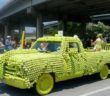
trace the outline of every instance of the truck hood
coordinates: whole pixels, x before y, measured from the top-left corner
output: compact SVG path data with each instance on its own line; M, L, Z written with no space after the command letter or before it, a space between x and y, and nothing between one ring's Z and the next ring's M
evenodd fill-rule
M50 53L38 53L40 52L36 53L24 54L13 54L13 55L9 57L8 61L21 62L26 62L34 60L39 59L49 58L56 57L57 54L55 52L54 54ZM42 62L42 61L41 60L41 62Z
M22 75L23 73L23 78L28 78L30 80L37 80L40 75L41 74L45 71L43 70L46 70L47 66L49 70L48 69L49 73L51 71L53 67L52 67L53 65L56 66L53 71L57 70L58 68L58 70L64 67L63 66L61 63L63 62L62 59L63 61L61 54L59 54L59 52L48 53L44 52L39 52L35 50L31 49L32 50L15 50L4 53L1 57L0 55L0 79L3 79L4 71L4 69L5 67L9 69L13 69L11 68L19 70L21 73ZM57 67L57 65L59 66L61 67ZM59 70L58 72L60 72Z
M9 57L8 62L7 61L8 66L13 66L11 65L15 66L19 66L20 70L22 70L23 73L26 78L29 78L29 80L34 80L36 79L37 81L38 75L39 77L41 73L42 75L42 73L47 67L47 66L51 68L48 70L51 70L52 63L53 61L55 65L55 63L58 64L59 64L58 61L62 62L61 60L61 56L58 52L56 53L57 52L53 53L37 52L34 53L22 54L13 54L13 55Z

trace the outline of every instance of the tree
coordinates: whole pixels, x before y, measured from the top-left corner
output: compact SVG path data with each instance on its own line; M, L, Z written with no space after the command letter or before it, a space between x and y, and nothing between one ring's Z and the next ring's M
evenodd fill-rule
M86 33L87 35L92 37L92 38L96 37L97 34L102 33L104 37L107 36L105 37L110 37L110 26L106 25L104 23L100 22L96 23L98 24L92 23L88 23L86 27Z

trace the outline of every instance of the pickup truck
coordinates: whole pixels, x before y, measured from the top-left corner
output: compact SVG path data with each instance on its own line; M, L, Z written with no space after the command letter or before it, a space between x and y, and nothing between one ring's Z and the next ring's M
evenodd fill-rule
M52 36L48 37L44 37L40 38L34 43L30 49L25 49L13 50L5 53L0 56L0 80L11 86L16 87L21 89L25 89L29 88L34 87L38 93L38 94L43 95L47 94L51 92L53 88L55 83L58 82L71 79L93 74L98 73L100 78L102 79L106 79L108 77L108 73L110 61L110 52L109 50L91 51L85 50L82 43L80 39L76 37L53 36Z

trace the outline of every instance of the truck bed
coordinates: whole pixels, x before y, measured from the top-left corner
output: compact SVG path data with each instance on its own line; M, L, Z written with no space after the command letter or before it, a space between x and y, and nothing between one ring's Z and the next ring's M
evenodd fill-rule
M102 45L102 48L103 52L105 50L110 50L110 43L106 43ZM93 49L93 47L89 47L84 50L87 52L94 52Z

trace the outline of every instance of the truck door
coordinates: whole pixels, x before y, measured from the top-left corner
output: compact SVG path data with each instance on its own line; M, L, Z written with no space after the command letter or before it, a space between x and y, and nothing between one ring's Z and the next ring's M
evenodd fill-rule
M83 75L84 73L84 67L83 69L84 65L83 65L85 61L82 54L80 53L80 49L78 43L76 42L69 42L68 44L69 50L68 48L68 53L71 59L72 72L74 76L79 77Z

